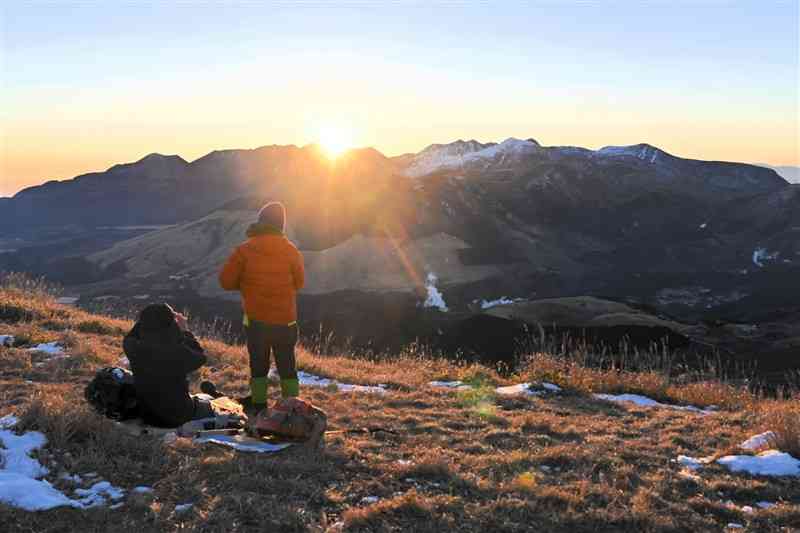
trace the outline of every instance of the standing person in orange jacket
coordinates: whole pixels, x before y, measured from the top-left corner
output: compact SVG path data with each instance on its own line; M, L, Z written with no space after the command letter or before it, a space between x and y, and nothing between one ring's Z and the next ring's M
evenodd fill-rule
M296 294L304 285L304 267L302 254L284 235L286 214L284 206L278 202L270 202L259 210L257 222L251 225L247 231L248 240L237 247L227 261L219 275L220 286L226 290L237 290L241 293L251 373L250 387L253 412L260 413L266 408L267 392L267 377L270 364L270 352L274 355L280 379L282 397L296 397L300 393L295 360L295 346L298 338Z

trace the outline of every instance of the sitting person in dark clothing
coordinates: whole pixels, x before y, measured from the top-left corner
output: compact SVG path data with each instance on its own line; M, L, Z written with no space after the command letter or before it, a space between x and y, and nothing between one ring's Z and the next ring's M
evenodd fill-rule
M188 329L185 316L175 312L168 304L153 304L144 308L134 326L124 339L123 348L134 376L137 397L145 422L164 427L177 427L191 420L213 417L216 413L208 396L190 396L187 379L189 373L198 369L206 363L206 355L195 337Z

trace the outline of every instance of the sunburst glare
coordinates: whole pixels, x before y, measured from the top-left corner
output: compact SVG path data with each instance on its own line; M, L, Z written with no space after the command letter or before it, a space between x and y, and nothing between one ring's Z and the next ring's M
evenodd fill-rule
M319 144L329 157L335 158L353 146L353 132L348 127L327 125L319 129L318 138Z

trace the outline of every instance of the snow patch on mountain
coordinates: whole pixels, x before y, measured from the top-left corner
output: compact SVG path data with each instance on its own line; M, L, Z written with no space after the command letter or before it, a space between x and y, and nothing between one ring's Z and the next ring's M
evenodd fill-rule
M476 141L458 141L445 145L431 145L416 156L404 173L408 176L413 178L429 174L438 170L453 168L461 168L469 164L492 161L499 158L501 165L508 157L521 155L535 151L541 147L536 141L509 138L500 143L491 143L483 144Z
M766 248L757 248L753 251L752 258L752 262L757 266L761 268L765 267L765 262L774 260L778 258L780 254L780 252L769 253Z
M448 308L441 293L436 286L436 283L438 279L436 275L432 272L428 274L425 287L427 291L427 298L423 303L423 307L435 308L442 312L447 312Z
M613 157L634 157L652 164L656 163L659 159L663 157L666 153L657 148L647 144L639 144L627 146L606 146L594 152L600 156Z
M496 306L512 304L522 299L518 298L512 299L504 296L494 300L481 300L480 305L481 309L488 309Z

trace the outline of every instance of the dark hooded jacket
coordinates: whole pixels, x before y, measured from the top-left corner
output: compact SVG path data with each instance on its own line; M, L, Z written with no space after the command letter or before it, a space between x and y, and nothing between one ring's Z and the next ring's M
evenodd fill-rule
M142 313L139 320L123 340L123 349L128 359L134 376L137 398L142 409L142 415L146 422L165 427L176 427L192 419L195 412L195 401L189 394L187 374L205 365L206 357L203 350L192 333L180 329L174 319L171 308L165 304L160 304L164 306L149 306Z

